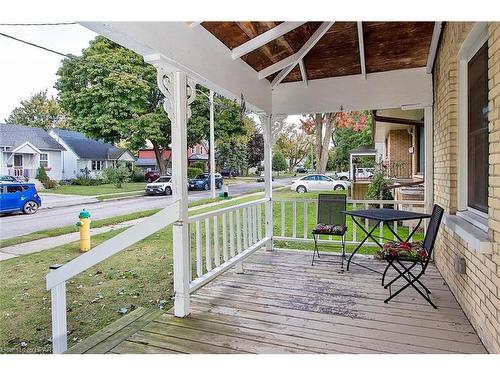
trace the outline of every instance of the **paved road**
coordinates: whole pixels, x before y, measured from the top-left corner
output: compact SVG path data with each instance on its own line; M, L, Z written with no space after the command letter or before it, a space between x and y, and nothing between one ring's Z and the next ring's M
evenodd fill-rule
M107 201L79 206L64 207L42 210L33 215L24 215L19 213L0 216L0 237L4 239L30 233L41 230L70 225L76 223L79 211L84 207L88 209L91 213L93 220L97 220L155 208L161 208L167 206L171 200L171 196L142 196L140 197L123 200ZM264 189L264 183L251 182L228 186L230 195L242 194L253 191L257 189ZM210 191L194 191L189 193L189 200L192 201L210 197ZM285 186L290 184L293 178L287 178L274 181L273 187Z

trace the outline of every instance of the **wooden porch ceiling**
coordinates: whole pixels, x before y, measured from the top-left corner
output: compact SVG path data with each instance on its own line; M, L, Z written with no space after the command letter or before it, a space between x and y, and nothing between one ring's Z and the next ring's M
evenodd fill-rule
M434 22L362 22L362 28L366 73L372 73L393 70L425 67L433 34ZM283 82L293 82L305 79L310 80L359 74L363 73L358 36L358 26L356 22L335 22L321 38L303 58L306 77L302 76L298 65L284 77ZM300 26L248 53L241 57L245 62L258 72L298 52L301 48L321 25L321 22L306 22ZM231 50L232 50L278 26L283 22L202 22L201 25ZM275 72L266 77L269 81L273 80L280 72Z
M388 304L383 303L388 293L380 284L380 276L356 266L350 272L340 273L338 264L318 263L311 267L311 252L281 251L270 252L259 251L245 261L245 274L237 274L229 271L192 295L192 312L187 318L176 318L169 312L139 308L68 350L68 353L302 353L486 353L485 349L453 296L434 266L430 266L425 275L425 282L432 292L432 298L439 308L435 310L410 288ZM371 266L383 270L384 262L366 259L361 262L369 262Z

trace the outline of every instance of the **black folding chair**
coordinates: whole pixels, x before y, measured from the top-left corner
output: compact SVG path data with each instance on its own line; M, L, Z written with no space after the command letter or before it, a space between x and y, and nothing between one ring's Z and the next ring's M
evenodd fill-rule
M342 252L341 257L341 268L343 271L343 265L345 257L345 234L347 230L345 213L341 212L346 210L346 194L318 194L317 211L317 223L312 232L314 240L314 248L312 262L311 264L314 265L315 257L320 258L320 255L318 245L320 235L337 236L341 237Z
M386 243L382 251L382 256L388 263L382 277L382 284L386 289L389 288L390 296L383 302L387 303L411 285L430 305L437 309L436 305L431 301L430 296L431 292L419 279L424 275L429 263L444 210L439 205L434 205L431 218L430 218L423 244L394 242ZM393 294L391 288L392 284L401 278L408 282ZM398 275L388 283L384 285L386 274L390 268L395 269ZM414 267L420 266L421 270L415 275ZM422 291L419 286L424 290Z

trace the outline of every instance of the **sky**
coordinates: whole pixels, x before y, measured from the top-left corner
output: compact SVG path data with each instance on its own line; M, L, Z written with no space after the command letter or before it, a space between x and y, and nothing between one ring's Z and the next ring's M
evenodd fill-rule
M62 57L58 55L0 36L0 122L4 122L14 108L19 105L20 100L29 98L31 94L48 89L49 96L57 93L53 86L57 79L56 73L60 65ZM75 25L53 26L0 26L0 33L11 35L21 39L47 47L66 54L71 53L77 55L81 55L81 50L87 46L90 40L94 38L96 34L81 26Z
M0 36L0 80L1 84L0 97L0 122L5 122L10 113L23 99L27 99L34 93L47 89L49 97L58 95L53 87L57 79L56 73L61 63L62 57L56 54ZM88 46L89 41L93 39L97 34L77 24L72 25L52 26L0 26L0 33L6 34L67 54L80 55L82 49ZM290 124L299 124L301 116L289 116L286 121Z

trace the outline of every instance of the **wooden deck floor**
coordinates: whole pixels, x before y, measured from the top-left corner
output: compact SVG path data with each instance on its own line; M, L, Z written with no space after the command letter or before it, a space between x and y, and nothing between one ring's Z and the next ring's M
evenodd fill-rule
M388 304L383 304L388 292L380 286L380 276L353 265L350 272L338 273L339 265L323 263L310 267L310 253L280 250L268 254L261 250L245 261L245 274L235 274L230 270L192 296L192 314L187 318L175 318L172 313L155 310L138 309L70 349L70 353L454 353L487 353L478 337L438 272L432 265L426 275L425 282L432 292L433 299L439 308L435 310L413 291L404 292ZM366 258L372 267L382 268L384 263Z

